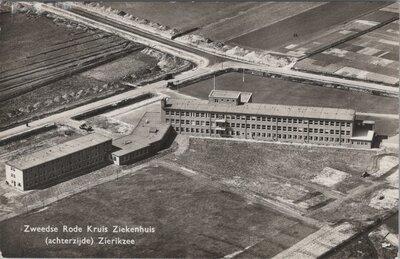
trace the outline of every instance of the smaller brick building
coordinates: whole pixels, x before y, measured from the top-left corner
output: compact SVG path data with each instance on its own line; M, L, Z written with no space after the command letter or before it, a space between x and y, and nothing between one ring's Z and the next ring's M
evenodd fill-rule
M113 140L113 146L118 147L120 150L113 152L112 157L114 164L121 165L130 164L155 154L166 146L167 142L171 139L170 136L172 132L170 125L160 123L159 113L153 113L147 112L142 118L137 126L130 135Z
M112 148L112 142L110 138L95 133L86 135L53 147L47 148L31 154L9 161L5 163L6 175L6 182L17 189L25 191L45 186L76 174L84 172L96 167L106 164L111 161L110 155Z

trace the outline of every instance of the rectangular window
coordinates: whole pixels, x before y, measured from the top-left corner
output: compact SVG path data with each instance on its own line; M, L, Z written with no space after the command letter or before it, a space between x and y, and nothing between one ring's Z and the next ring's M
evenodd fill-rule
M166 111L166 115L170 115L170 112L168 111Z

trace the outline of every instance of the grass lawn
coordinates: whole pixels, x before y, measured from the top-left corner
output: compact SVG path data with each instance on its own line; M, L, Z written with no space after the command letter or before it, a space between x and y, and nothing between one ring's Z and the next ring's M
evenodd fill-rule
M398 99L394 98L371 95L366 93L329 88L285 80L245 74L245 81L243 84L242 73L233 72L221 75L216 78L216 89L225 90L247 91L253 93L253 102L289 105L314 106L341 108L349 108L354 109L359 112L381 113L398 114ZM213 87L213 78L180 88L179 92L206 100Z

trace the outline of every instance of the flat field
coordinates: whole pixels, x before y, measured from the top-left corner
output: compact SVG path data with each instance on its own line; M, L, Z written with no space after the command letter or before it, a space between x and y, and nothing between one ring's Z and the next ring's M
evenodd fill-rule
M258 254L252 254L253 257L269 258L290 246L317 229L288 217L267 207L249 202L238 195L214 186L208 182L195 179L163 167L148 167L128 176L97 186L92 189L54 203L45 209L0 222L0 247L4 257L83 257L183 257L220 258L261 242L265 248ZM28 223L34 226L43 226L52 225L61 228L64 224L70 226L106 226L111 230L112 225L154 227L155 233L84 233L80 234L68 233L22 233L23 225ZM130 238L135 240L135 245L81 246L45 246L45 236L51 237L70 238L78 236L92 236L96 240L98 236Z
M217 21L209 23L203 27L197 32L207 38L209 38L215 41L228 41L258 30L262 28L290 17L325 4L324 2L266 2L237 14L233 13Z
M186 151L169 158L165 158L208 178L214 182L222 184L249 196L257 196L274 203L279 203L280 208L284 207L294 209L299 213L323 222L336 223L346 221L354 223L357 227L364 226L370 222L390 213L396 206L398 190L391 187L385 182L376 177L364 178L360 175L366 171L372 173L378 171L378 152L374 150L368 150L346 149L330 147L272 143L246 142L233 140L190 138Z
M2 27L0 43L2 47L0 69L0 101L16 96L64 77L131 53L143 49L142 45L96 30L91 29L43 15L35 15L19 13L13 15L3 12L0 16Z
M254 192L271 198L276 194L292 201L306 201L303 195L313 193L312 188L309 184L311 180L320 175L323 169L327 167L342 171L347 174L346 181L340 181L330 188L344 193L349 191L357 186L368 183L360 176L362 172L374 170L373 159L376 155L376 151L367 151L313 146L295 145L286 145L271 143L261 143L194 138L190 140L189 150L177 158L179 163L191 169L204 173L212 178L225 182L231 185L242 185ZM264 191L263 186L269 186ZM294 178L298 180L291 182ZM296 189L295 193L291 194Z
M339 45L334 48L312 56L303 60L296 64L295 68L319 73L330 74L346 77L375 81L390 84L398 84L399 64L399 27L398 20L384 26Z
M328 3L311 9L270 25L251 32L229 41L230 43L255 48L271 50L276 50L280 47L292 44L297 44L302 41L305 41L318 35L329 29L330 27L339 25L355 18L356 17L383 7L389 4L384 2L330 2ZM296 37L292 36L295 34L299 35Z
M127 13L155 22L183 31L194 28L199 28L211 23L218 21L227 17L234 16L247 11L248 9L260 6L262 4L255 2L235 2L231 3L225 2L210 2L206 3L196 2L186 2L154 2L150 3L146 2L104 2L103 5L108 6Z
M1 88L1 81L20 80L25 84L32 81L33 88L20 85L12 90L19 94L0 101L0 129L4 129L13 125L37 118L52 113L113 95L133 88L120 80L133 84L159 78L168 73L173 73L187 69L191 66L189 62L143 46L103 32L88 29L75 24L71 24L67 21L55 21L42 15L35 15L18 13L12 16L8 13L1 13L0 19L3 25L1 43L5 51L1 51L0 96L2 89L8 92L8 87ZM68 76L63 76L53 70L68 72ZM118 56L107 57L107 51L111 51ZM130 49L125 51L114 49L113 45L119 45L115 48ZM48 78L46 74L54 74L54 78ZM90 69L82 69L85 65L90 65ZM24 77L30 77L29 81Z
M253 93L253 102L289 105L316 106L340 108L349 108L354 109L359 112L398 114L398 99L396 98L377 96L359 92L329 88L274 78L245 74L245 82L242 81L242 74L233 72L224 74L216 77L216 89L225 90L247 91ZM207 99L209 93L213 87L213 78L201 81L183 88L179 89L179 92L202 99Z

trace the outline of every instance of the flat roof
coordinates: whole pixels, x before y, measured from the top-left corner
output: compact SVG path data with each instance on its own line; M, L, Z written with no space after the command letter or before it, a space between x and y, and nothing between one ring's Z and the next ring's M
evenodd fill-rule
M274 104L250 103L246 103L242 105L233 106L217 105L219 104L210 103L206 100L188 99L177 99L169 98L165 109L172 109L192 111L213 112L247 115L262 115L303 118L318 119L324 119L346 121L353 121L355 116L355 111L351 109L330 108L324 107L295 106L291 106Z
M240 96L241 92L240 91L236 91L218 90L212 90L209 95L209 97L220 98L225 98L238 99Z
M353 137L352 135L351 140L369 141L372 141L374 136L374 132L373 130L363 129L358 129L353 132Z
M5 163L20 170L25 170L42 164L65 156L88 148L95 145L111 141L111 139L102 135L95 133L90 134L86 135L55 146L50 147L28 155L23 156Z
M244 103L248 103L249 102L251 97L252 97L252 93L250 92L241 92L240 98L240 102Z
M116 151L111 154L118 156L121 156L146 147L158 141L162 140L170 127L170 125L165 124L161 124L160 119L160 113L146 112L141 119L137 127L133 130L131 134L117 139L113 140L113 145L117 147L121 148L121 150Z

